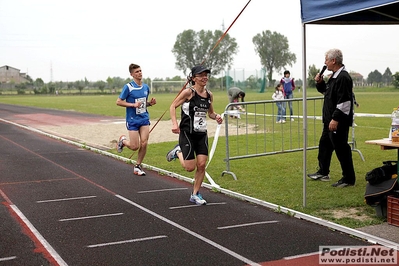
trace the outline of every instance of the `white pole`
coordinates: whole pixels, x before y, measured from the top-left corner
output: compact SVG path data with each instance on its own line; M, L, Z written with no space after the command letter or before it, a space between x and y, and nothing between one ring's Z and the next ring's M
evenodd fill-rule
M302 31L302 64L303 72L302 70L303 88L303 92L302 90L303 98L303 141L304 145L303 152L303 207L306 207L306 182L307 160L307 149L308 145L307 140L307 109L306 88L306 76L307 78L306 71L306 24L303 24Z

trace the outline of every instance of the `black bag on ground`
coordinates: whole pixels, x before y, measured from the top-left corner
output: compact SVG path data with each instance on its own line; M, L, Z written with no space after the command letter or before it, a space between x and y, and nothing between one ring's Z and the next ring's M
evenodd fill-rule
M387 197L391 195L396 196L394 197L399 197L399 186L397 177L387 180L375 185L371 185L370 183L366 183L365 201L368 205L375 208L378 217L387 217Z
M365 177L366 181L368 181L369 184L374 185L379 184L390 179L392 179L393 175L397 174L397 170L398 172L396 161L385 161L384 160L383 165L384 166L378 167L368 172Z
M386 205L387 201L387 196L397 194L396 190L399 190L399 186L397 178L393 178L382 182L376 185L366 184L365 199L366 203L371 206L384 205Z

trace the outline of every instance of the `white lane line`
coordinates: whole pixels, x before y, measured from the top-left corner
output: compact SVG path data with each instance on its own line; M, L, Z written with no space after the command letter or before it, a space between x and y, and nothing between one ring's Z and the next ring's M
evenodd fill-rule
M107 246L123 244L135 242L138 242L152 240L163 238L165 238L168 236L162 235L159 236L149 237L134 239L127 240L121 241L112 242L97 244L90 245L86 246L89 248L93 248Z
M287 257L282 258L285 260L299 259L297 258L299 258L312 256L321 254L318 252L313 252L311 253L307 253L293 256Z
M186 205L171 207L168 208L170 209L181 209L186 208L199 207L202 205L189 204L191 205ZM222 202L218 203L209 203L205 204L208 206L217 205L223 205L227 203L225 202Z
M120 195L115 195L115 196L128 203L138 208L159 219L185 232L210 245L233 257L234 257L249 265L256 266L261 266L261 265L248 259L237 253L211 240L183 226L164 217L138 204Z
M242 227L257 225L264 224L277 223L280 221L262 221L264 222L259 222L249 223L234 225L229 226L217 227L217 229L226 229Z
M65 201L74 200L83 199L94 198L98 196L84 196L82 197L66 198L57 199L47 200L36 201L36 203L41 203L54 202Z
M68 265L61 257L52 247L37 230L24 215L15 205L10 205L10 206L13 210L20 218L26 225L32 233L44 247L54 259L60 266L66 266Z
M391 117L391 114L378 114L362 113L355 113L354 115L357 117L377 117L381 118L382 117Z
M104 122L121 122L125 123L126 122L125 119L102 119L99 121Z
M7 261L12 260L18 258L16 256L12 256L10 257L6 257L0 258L0 262L5 261Z
M109 214L99 215L91 216L79 217L71 218L59 219L60 222L66 221L83 220L88 219L99 218L115 216L123 215L125 213L112 213L114 214Z
M173 188L169 189L161 189L155 190L141 191L137 192L138 194L147 193L163 192L170 191L185 190L189 189L187 188Z
M127 122L124 120L120 120L122 121L116 121L110 122L113 124L124 124Z

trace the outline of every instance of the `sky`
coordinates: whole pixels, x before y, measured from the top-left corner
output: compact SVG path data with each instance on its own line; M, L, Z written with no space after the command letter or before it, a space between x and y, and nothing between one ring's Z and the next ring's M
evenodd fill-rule
M172 0L131 0L95 1L73 0L65 1L43 0L0 0L0 66L8 65L26 73L34 79L41 78L44 82L57 81L74 81L87 79L91 81L105 80L109 77L129 78L128 67L130 63L140 64L145 78L171 78L175 76L184 77L184 73L175 68L175 58L171 51L178 35L186 30L225 30L230 26L249 0L204 0L200 1ZM383 74L388 66L392 73L399 72L399 25L306 25L306 58L307 66L314 64L318 69L323 66L325 52L334 47L342 50L346 67L349 71L358 72L366 78L370 72L377 70ZM301 21L301 9L299 0L252 0L227 33L237 40L238 52L234 57L232 71L247 73L257 73L262 68L259 57L254 50L253 37L267 30L279 33L287 37L290 51L296 55L296 63L287 67L293 78L302 79L303 45L303 27ZM282 78L282 73L274 72L273 79Z

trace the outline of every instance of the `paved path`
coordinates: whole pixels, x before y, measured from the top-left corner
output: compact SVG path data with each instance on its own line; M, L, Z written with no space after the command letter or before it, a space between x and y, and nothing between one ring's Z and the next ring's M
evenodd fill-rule
M269 209L205 189L201 191L209 203L206 207L193 205L188 202L191 184L148 170L145 177L132 176L132 166L121 161L71 145L19 127L0 121L0 216L2 221L0 225L0 266L2 261L8 265L318 265L318 250L320 245L369 245L366 242L316 224L275 212ZM4 110L0 109L0 117L5 118Z

